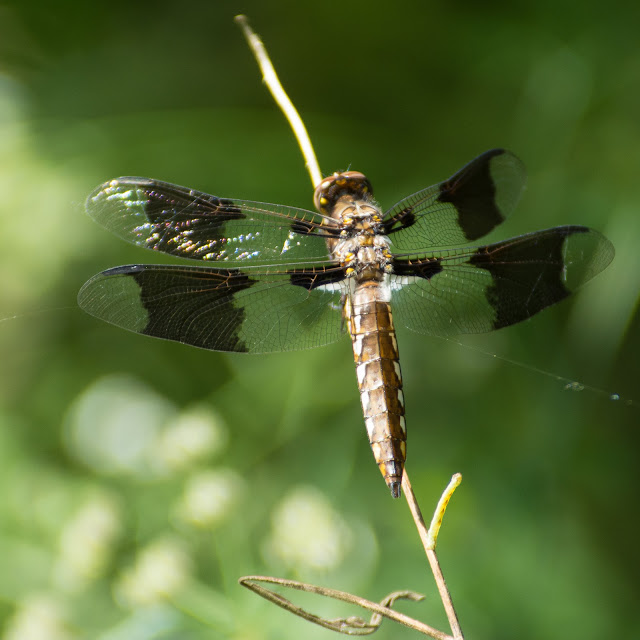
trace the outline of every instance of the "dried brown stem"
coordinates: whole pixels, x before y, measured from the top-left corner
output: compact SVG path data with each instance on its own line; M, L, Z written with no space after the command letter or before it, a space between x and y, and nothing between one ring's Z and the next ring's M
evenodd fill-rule
M414 601L422 600L424 596L410 591L395 592L386 597L381 603L376 603L352 594L332 589L285 579L263 576L246 576L238 580L240 584L253 591L259 595L288 611L311 622L332 630L349 635L367 635L377 630L382 617L388 618L424 634L436 640L454 640L452 636L445 633L390 608L398 599L408 599ZM373 612L371 619L368 623L361 618L357 617L334 619L328 619L315 615L296 605L278 593L256 583L264 582L332 598L356 605Z

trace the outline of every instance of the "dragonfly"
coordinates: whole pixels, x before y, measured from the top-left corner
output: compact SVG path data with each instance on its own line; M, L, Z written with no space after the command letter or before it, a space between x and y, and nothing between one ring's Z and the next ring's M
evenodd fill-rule
M219 197L157 180L126 176L103 183L88 196L86 210L99 224L126 241L151 250L201 263L180 265L134 264L107 269L88 280L77 295L80 307L93 316L133 332L211 350L257 354L312 348L350 337L367 435L377 464L393 496L399 498L406 455L405 405L395 325L420 333L441 336L487 332L518 323L560 301L604 269L614 257L613 245L599 232L581 225L558 226L482 246L473 245L513 213L527 181L524 165L512 152L495 148L481 154L449 178L404 198L384 212L376 202L370 181L359 171L336 172L322 180L313 193L316 212L295 207Z

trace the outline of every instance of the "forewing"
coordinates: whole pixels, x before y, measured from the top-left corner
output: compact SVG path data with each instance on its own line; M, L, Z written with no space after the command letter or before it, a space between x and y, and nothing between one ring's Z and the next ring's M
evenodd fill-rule
M512 153L503 149L494 149L480 155L447 180L404 198L385 213L384 228L392 243L392 249L395 253L418 252L441 246L453 246L473 241L487 234L511 214L518 202L526 182L526 173L523 163Z
M247 274L237 269L219 269L182 266L130 265L110 269L95 276L84 285L78 294L78 304L89 314L130 331L217 351L261 353L309 348L334 342L343 335L341 309L343 269L339 267L298 269Z
M515 324L564 299L576 289L602 271L613 260L614 252L612 244L598 232L581 226L565 226L531 233L483 247L453 250L438 255L410 259L395 259L391 282L394 317L399 324L421 333L444 335L485 332Z
M86 202L87 212L100 224L128 242L150 249L185 258L239 265L308 264L327 261L328 255L325 238L334 231L328 227L326 218L309 211L278 205L221 198L191 189L159 181L135 177L123 177L106 182L91 193Z

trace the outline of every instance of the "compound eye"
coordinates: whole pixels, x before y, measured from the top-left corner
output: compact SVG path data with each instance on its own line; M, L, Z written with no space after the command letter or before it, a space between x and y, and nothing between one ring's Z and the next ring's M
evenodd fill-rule
M347 171L349 172L336 173L324 179L316 188L314 194L314 204L319 211L324 214L330 214L338 199L346 195L352 196L355 199L369 199L372 195L372 188L370 182L362 173L355 171Z

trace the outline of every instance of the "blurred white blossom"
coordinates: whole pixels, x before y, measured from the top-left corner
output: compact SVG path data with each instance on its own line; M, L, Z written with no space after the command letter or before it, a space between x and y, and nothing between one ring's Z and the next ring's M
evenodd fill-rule
M71 633L66 624L66 612L57 598L48 594L37 594L24 598L18 605L17 609L5 624L3 640L74 640L77 636Z
M180 413L172 419L158 438L156 452L158 461L173 471L180 471L198 461L208 457L220 451L226 446L227 438L227 431L221 419L211 410L205 407L196 407Z
M121 531L119 510L116 501L106 494L102 494L86 502L66 524L60 533L59 544L59 556L54 568L54 574L57 584L68 589L76 589L84 587L87 583L100 577L109 562L113 545Z
M226 517L244 489L243 479L234 471L230 469L218 469L197 473L188 478L182 495L174 509L175 516L182 522L192 526L203 528L212 527Z
M341 564L346 553L351 546L352 536L350 529L338 513L333 508L325 496L315 489L308 487L301 487L291 490L276 508L272 516L272 530L263 548L264 554L267 561L278 563L290 569L330 570Z
M177 413L176 407L165 398L137 379L127 375L111 375L99 379L88 387L76 400L69 411L66 432L67 447L75 457L94 469L101 472L143 476L154 475L160 472L155 454L155 446L163 425Z
M188 584L192 570L192 561L181 541L172 537L164 537L151 543L139 553L133 566L122 572L114 586L114 593L120 603L131 608L153 604L178 594Z
M69 411L65 433L68 448L74 457L99 472L142 477L167 476L183 470L223 449L227 441L227 431L220 417L208 407L199 406L180 412L174 404L142 382L131 376L118 374L103 377L87 387L75 401Z

